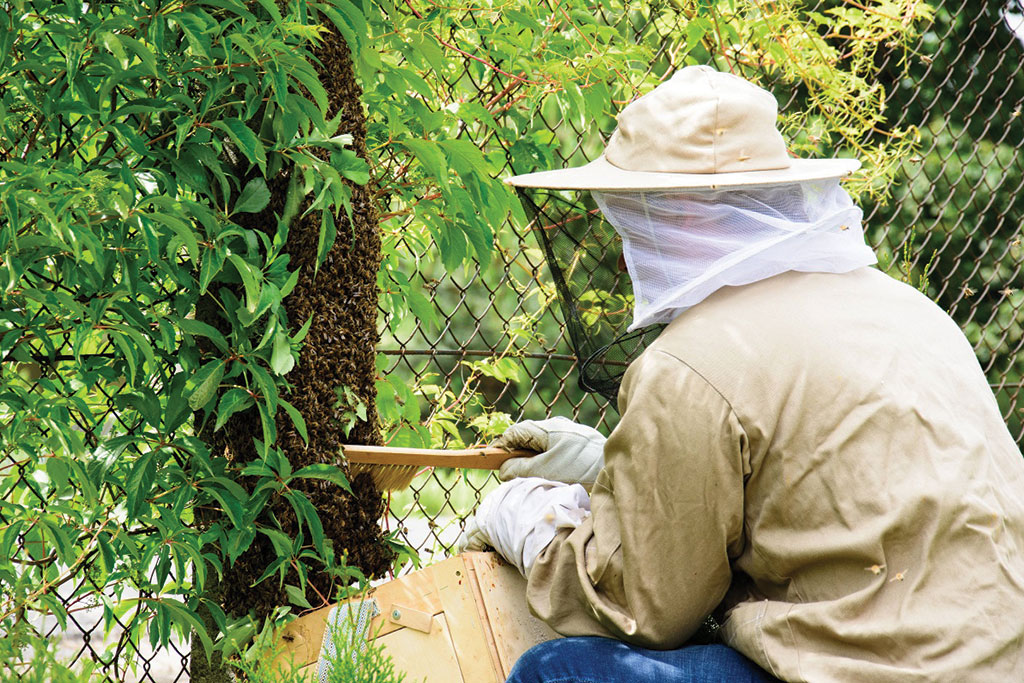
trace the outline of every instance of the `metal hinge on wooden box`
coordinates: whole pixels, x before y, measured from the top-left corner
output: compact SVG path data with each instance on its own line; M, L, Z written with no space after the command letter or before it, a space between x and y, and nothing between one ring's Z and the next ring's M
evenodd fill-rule
M342 606L355 637L373 637L392 658L397 670L407 673L407 680L431 683L501 683L520 655L536 644L559 636L530 613L525 600L526 581L518 572L493 553L468 552L373 588L368 594ZM325 607L289 623L282 632L283 651L278 661L291 661L293 666L301 667L307 681L318 681L318 660L333 607Z

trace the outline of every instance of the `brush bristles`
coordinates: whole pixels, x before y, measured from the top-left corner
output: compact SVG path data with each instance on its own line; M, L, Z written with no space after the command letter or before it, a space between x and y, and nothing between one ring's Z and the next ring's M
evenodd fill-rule
M422 467L415 465L388 465L361 463L350 463L350 474L353 479L360 474L365 472L370 474L377 489L381 491L391 491L404 489L408 487Z

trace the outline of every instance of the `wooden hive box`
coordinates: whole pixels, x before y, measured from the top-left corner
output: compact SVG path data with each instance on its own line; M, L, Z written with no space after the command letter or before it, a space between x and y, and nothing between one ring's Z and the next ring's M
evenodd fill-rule
M515 568L505 563L494 553L467 552L371 589L365 597L351 601L373 600L381 613L370 622L366 637L374 637L392 658L397 670L407 674L406 680L430 683L502 683L519 656L535 644L558 637L556 633L529 613L525 598L526 581ZM305 680L317 681L317 664L331 607L326 607L292 621L282 631L280 661L301 669Z

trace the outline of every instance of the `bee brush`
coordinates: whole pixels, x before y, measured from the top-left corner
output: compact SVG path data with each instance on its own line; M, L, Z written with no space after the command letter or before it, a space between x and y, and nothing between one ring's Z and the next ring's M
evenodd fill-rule
M383 446L343 445L342 452L350 466L350 475L354 477L363 472L369 472L379 490L398 490L408 487L421 467L441 467L498 470L504 461L516 457L531 457L538 454L534 451L522 450L508 450L497 447L487 447L464 449L433 449L403 448Z

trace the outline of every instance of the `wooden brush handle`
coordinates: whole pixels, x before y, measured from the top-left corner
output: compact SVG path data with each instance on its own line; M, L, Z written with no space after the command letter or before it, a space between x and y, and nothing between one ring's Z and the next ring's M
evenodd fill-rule
M456 450L436 449L403 448L383 446L345 445L341 449L349 463L357 463L381 465L403 465L485 469L496 470L508 459L518 457L531 457L538 454L534 451L522 450L507 450L503 448L489 447Z

